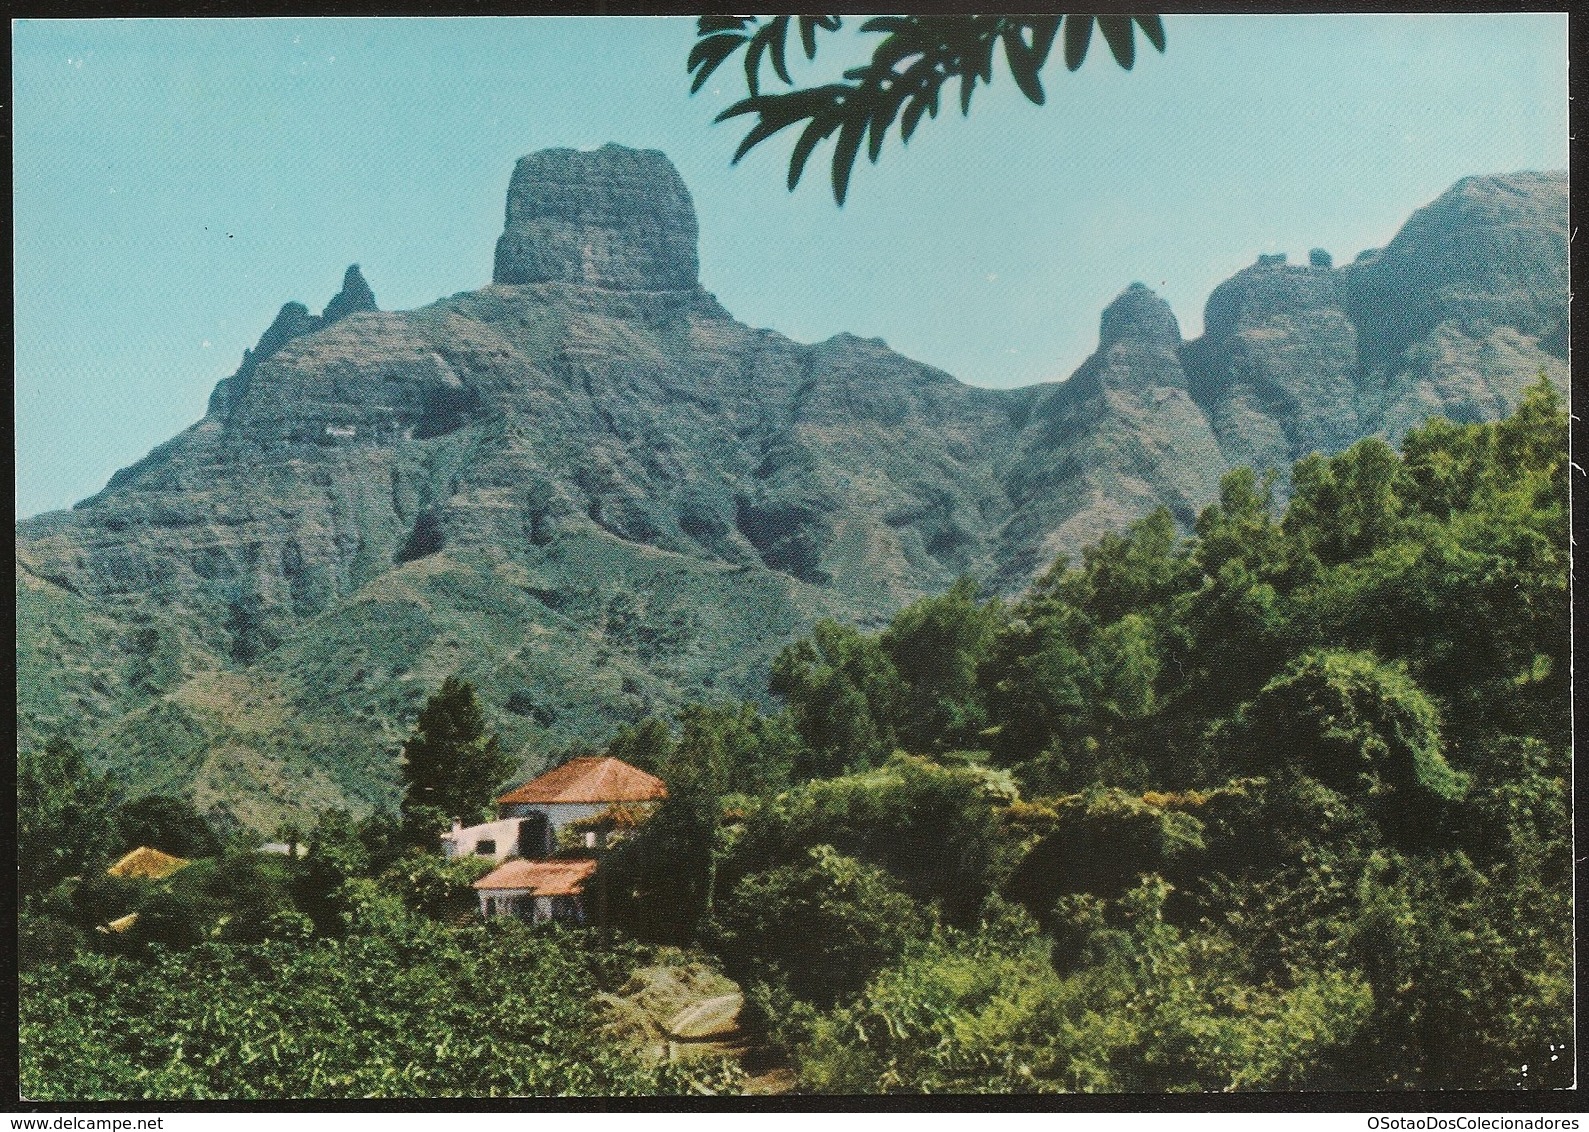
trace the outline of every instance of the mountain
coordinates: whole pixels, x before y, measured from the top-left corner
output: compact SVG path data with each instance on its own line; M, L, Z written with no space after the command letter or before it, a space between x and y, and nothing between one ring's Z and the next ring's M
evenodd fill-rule
M1203 338L1187 343L1166 303L1135 283L1103 311L1098 350L1065 382L1011 390L974 389L871 340L842 335L810 346L740 324L698 283L695 212L683 181L662 153L607 146L593 152L550 150L522 158L512 176L492 284L409 312L383 312L356 266L320 316L290 302L211 398L205 417L73 508L17 523L19 721L23 743L64 733L140 791L185 792L221 819L258 827L332 803L362 808L392 800L398 745L427 695L453 671L474 681L529 772L560 744L601 741L618 724L698 698L763 698L770 658L822 616L869 625L968 572L1002 593L1018 590L1048 563L1164 503L1183 524L1214 498L1221 474L1239 462L1277 467L1375 432L1394 438L1432 412L1467 421L1501 416L1541 369L1566 387L1566 177L1560 173L1468 178L1414 216L1388 246L1337 269L1318 253L1307 267L1264 257L1210 295Z

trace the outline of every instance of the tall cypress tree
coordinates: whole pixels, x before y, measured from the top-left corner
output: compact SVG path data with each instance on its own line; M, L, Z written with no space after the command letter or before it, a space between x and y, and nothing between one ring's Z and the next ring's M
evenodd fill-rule
M429 844L430 837L454 817L471 822L482 816L493 798L495 789L513 768L513 760L501 750L497 735L486 732L486 721L473 685L450 675L421 711L413 733L404 745L402 769L405 785L403 808L404 823L414 840Z

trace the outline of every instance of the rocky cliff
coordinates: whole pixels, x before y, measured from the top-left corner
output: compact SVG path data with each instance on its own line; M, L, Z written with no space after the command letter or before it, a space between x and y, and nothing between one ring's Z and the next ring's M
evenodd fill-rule
M280 815L335 803L368 806L392 797L396 748L424 697L455 670L476 682L529 770L554 744L601 740L616 724L696 698L760 697L770 657L822 615L870 624L966 572L1013 592L1050 561L1162 504L1188 523L1236 462L1284 468L1308 450L1335 450L1372 431L1394 436L1432 412L1472 420L1500 415L1541 368L1565 384L1566 177L1471 178L1416 215L1391 245L1346 267L1259 262L1213 292L1201 340L1186 343L1167 304L1134 284L1102 314L1099 349L1066 383L1005 391L974 389L871 341L844 335L809 346L739 324L698 284L695 215L683 181L661 153L550 150L521 159L513 175L492 285L408 313L381 312L356 266L320 317L291 302L213 395L206 416L75 508L18 523L19 714L24 742L65 732L141 790L184 790L220 814L266 827Z

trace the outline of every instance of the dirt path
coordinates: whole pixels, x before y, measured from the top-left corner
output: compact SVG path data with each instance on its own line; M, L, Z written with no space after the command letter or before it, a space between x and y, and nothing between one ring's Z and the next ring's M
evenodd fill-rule
M607 1027L614 1035L655 1063L721 1056L737 1059L747 1074L745 1092L749 1095L774 1095L791 1091L797 1082L792 1070L778 1058L750 1043L738 1020L744 1001L737 984L705 964L681 957L678 963L639 968L616 993L600 996L611 1017Z

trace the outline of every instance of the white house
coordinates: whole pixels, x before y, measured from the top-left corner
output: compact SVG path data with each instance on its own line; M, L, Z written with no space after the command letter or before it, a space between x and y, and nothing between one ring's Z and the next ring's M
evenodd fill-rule
M578 924L584 922L583 887L595 870L597 862L591 859L566 859L533 861L514 859L504 863L473 885L479 895L481 916L488 918L510 916L535 923L551 920Z
M489 857L498 862L513 858L533 859L547 857L557 851L559 830L568 825L605 814L614 807L649 809L667 796L662 780L611 756L574 758L497 799L498 820L466 827L455 821L451 831L441 836L443 851L448 859L472 855ZM601 834L591 830L583 833L583 847L599 849Z

